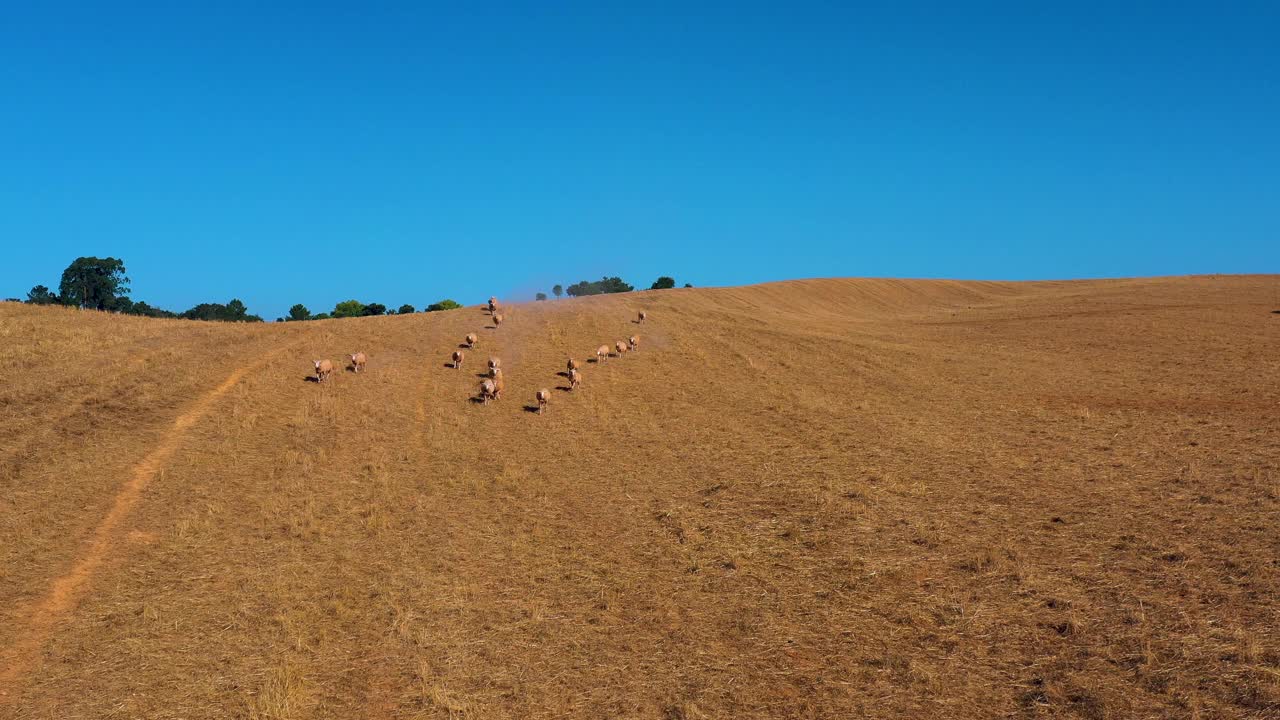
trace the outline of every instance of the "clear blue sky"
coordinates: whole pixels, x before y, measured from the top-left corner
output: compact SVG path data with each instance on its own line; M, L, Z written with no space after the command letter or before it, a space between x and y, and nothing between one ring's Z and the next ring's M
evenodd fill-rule
M376 8L350 2L9 3L0 26L0 296L22 296L35 283L56 287L62 269L79 254L124 258L138 299L172 309L238 297L270 319L300 300L317 313L348 297L387 304L511 297L609 273L646 287L660 273L703 287L812 276L886 276L1014 279L1280 271L1280 2L1033 2L629 3L407 3Z

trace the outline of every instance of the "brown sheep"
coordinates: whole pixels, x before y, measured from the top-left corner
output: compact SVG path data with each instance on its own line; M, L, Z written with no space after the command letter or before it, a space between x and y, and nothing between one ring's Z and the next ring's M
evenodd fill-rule
M333 365L331 361L327 359L322 360L314 360L315 374L318 382L322 382L326 381L333 370Z
M483 404L487 405L491 399L496 399L497 392L497 388L493 380L487 379L480 384L480 396Z
M550 391L546 389L541 389L536 393L536 397L538 405L538 414L542 414L548 404L550 397Z
M609 349L608 345L600 345L596 352L597 362L602 363L606 361L609 356Z
M505 389L505 379L500 370L491 378L495 388L493 396L495 400L499 399Z
M468 348L473 348L478 344L478 339L477 334L471 333L465 336L465 343Z
M501 363L500 358L494 357L490 357L488 361L488 366L490 370L492 370L500 367Z
M640 339L638 335L634 335L629 337L628 342L631 351L637 350Z
M581 375L577 369L569 369L569 376L570 390L578 388L581 383Z
M460 350L455 350L452 354L453 367L456 369L460 368L464 358L464 353Z
M574 358L569 358L567 364L567 371L572 372L576 370L580 367L578 362Z
M492 314L492 319L494 323L495 327L500 325L503 320L503 315L499 313Z
M365 366L367 362L367 355L363 352L356 352L350 356L351 364L353 371L358 373L365 369Z
M642 311L640 311L638 315L638 320L641 324L642 323L646 320L647 316L646 312Z
M626 352L628 348L627 344L620 340L615 342L615 349L618 356L620 357Z

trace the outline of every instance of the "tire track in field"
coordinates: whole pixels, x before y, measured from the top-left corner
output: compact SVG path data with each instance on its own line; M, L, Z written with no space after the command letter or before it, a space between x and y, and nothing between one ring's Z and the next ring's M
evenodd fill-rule
M59 621L73 611L85 593L94 575L123 540L114 536L139 501L143 492L180 445L187 431L206 416L215 403L251 371L262 366L282 351L278 350L267 354L254 363L236 369L218 386L198 399L175 420L158 445L135 466L131 475L117 493L107 514L93 531L84 548L67 572L54 580L47 594L29 609L11 647L0 652L0 708L16 697L21 680L36 664L37 656Z

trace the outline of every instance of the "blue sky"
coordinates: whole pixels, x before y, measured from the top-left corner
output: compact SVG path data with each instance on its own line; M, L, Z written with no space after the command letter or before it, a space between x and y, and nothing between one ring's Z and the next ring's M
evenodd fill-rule
M1280 3L1079 2L693 3L682 2L465 4L232 3L10 3L0 30L0 296L21 296L37 282L55 287L62 269L80 254L122 257L133 280L133 297L173 309L236 297L271 319L301 301L317 313L348 297L394 305L518 296L609 273L646 287L660 273L704 287L821 275L1032 279L1280 270Z

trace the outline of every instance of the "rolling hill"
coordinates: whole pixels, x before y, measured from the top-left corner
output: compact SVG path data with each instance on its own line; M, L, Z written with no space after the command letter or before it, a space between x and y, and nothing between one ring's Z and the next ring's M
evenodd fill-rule
M157 320L0 303L0 718L705 718L1280 717L1280 313L1280 276L1227 276L1036 283L837 279L715 289L680 289L513 305L497 330L481 308L402 316L259 325ZM582 389L562 391L564 359L639 333L640 350L585 368ZM368 352L368 371L310 383L311 360ZM471 402L488 354L503 358L506 396L489 406ZM445 366L464 334L476 331L481 343L459 370ZM527 411L539 387L554 392L546 415Z

